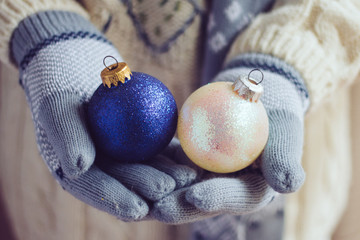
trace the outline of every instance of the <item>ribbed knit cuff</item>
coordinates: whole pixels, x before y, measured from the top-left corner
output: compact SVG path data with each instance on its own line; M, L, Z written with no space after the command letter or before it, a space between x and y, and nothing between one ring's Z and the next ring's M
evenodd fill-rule
M86 19L76 13L64 11L45 11L30 16L21 21L20 23L13 33L11 41L11 52L14 59L18 66L25 68L28 63L36 54L40 50L48 45L61 41L78 38L94 38L103 41L107 41L105 37Z
M257 53L247 53L245 54L241 54L233 59L225 66L225 70L230 69L242 67L251 68L257 68L264 71L269 71L273 73L277 74L281 76L289 81L294 84L302 100L304 107L305 112L309 106L309 96L308 91L306 87L305 82L301 76L294 68L283 61L277 58L270 55Z

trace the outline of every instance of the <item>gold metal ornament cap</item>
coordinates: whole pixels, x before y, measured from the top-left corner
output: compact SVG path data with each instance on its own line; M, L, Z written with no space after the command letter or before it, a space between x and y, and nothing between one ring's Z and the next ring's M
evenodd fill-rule
M245 100L252 102L257 102L260 98L264 91L263 86L260 84L263 80L264 76L262 72L258 69L254 69L246 76L241 76L236 80L235 81L232 86L234 91L238 93L238 95L244 99ZM255 71L259 71L262 75L262 79L258 82L254 79L250 77L250 74Z
M125 78L130 79L131 77L131 71L128 65L124 62L117 62L117 61L114 57L110 56L106 56L103 61L105 67L101 73L101 78L104 85L105 87L105 85L109 88L111 88L111 85L118 86L118 82L125 83ZM107 58L109 57L115 59L116 63L106 67L105 60Z

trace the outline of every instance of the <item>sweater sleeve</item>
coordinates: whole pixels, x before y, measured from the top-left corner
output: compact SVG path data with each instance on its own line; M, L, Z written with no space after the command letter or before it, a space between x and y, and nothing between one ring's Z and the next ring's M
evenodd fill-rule
M77 13L87 18L88 18L86 11L76 2L73 0L30 0L32 1L24 0L0 0L0 61L14 66L11 60L10 53L10 43L12 34L15 29L22 20L31 15L41 11L52 10L61 10L73 12Z
M291 0L279 0L274 6L273 10L265 14L259 15L248 28L234 42L227 57L227 62L244 53L259 53L268 54L283 60L294 67L301 75L305 81L310 97L310 111L314 109L337 89L347 85L354 81L359 73L360 67L360 2L356 0L303 0L299 1Z

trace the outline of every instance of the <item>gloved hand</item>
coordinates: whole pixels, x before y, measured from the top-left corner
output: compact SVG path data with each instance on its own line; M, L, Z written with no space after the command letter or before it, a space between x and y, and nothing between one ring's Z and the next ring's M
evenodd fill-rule
M256 211L270 203L277 193L289 193L298 190L304 182L305 174L301 166L303 139L304 114L308 106L308 94L301 76L291 67L280 60L269 55L257 54L243 54L231 61L223 71L213 81L233 81L241 75L248 75L250 71L256 68L260 69L265 76L262 84L264 88L264 94L261 99L267 111L269 119L269 138L266 146L262 154L252 166L238 172L230 174L210 174L205 172L197 183L186 188L180 189L170 194L156 203L152 213L155 218L168 223L181 223L190 222L226 213L240 215ZM179 161L188 161L178 142L173 141L168 155Z
M191 168L175 164L164 156L157 156L154 166L143 164L123 164L111 162L97 154L92 141L86 128L85 111L85 106L94 92L101 83L100 72L104 67L102 61L105 56L110 55L121 61L121 57L111 43L86 20L75 13L56 11L40 12L31 16L22 21L14 32L12 39L12 54L20 69L20 82L25 91L32 114L35 127L38 145L42 156L54 177L64 189L77 198L86 203L111 214L125 221L141 220L148 215L149 208L147 201L154 201L161 198L173 190L188 185L195 177L195 172ZM96 154L96 163L93 162Z

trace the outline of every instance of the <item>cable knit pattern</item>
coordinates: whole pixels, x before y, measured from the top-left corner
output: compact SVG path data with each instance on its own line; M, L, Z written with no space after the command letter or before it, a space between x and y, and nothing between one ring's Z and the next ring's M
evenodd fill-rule
M297 69L305 80L310 94L311 105L311 109L315 109L320 102L341 86L347 85L354 80L360 69L360 3L357 1L345 1L303 0L301 1L280 1L270 13L259 16L242 35L237 38L228 56L228 61L241 53L254 52L269 54L279 58L290 64ZM286 5L281 3L286 2Z
M72 0L33 0L29 1L19 0L13 0L9 1L5 0L1 0L0 3L0 59L7 64L11 64L10 60L9 47L12 34L15 29L22 20L31 15L41 11L50 10L62 10L74 12L79 14L87 18L88 16L84 9L76 2Z

